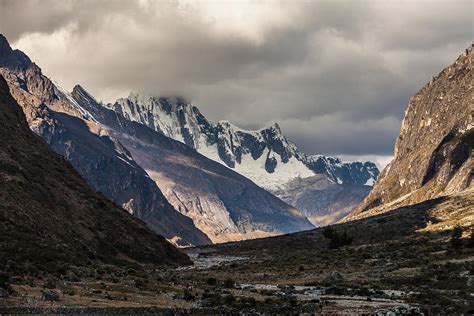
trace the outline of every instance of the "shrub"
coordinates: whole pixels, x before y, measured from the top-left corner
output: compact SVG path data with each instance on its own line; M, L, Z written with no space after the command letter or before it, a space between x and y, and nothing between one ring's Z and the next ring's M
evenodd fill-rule
M224 279L223 286L226 288L234 288L235 286L235 281L232 279L229 278L225 280Z
M214 286L218 283L217 282L216 278L210 277L206 279L206 284L213 286Z
M333 236L335 232L332 227L328 226L324 228L323 232L323 236L327 239L331 239Z
M232 305L234 304L236 300L234 296L231 294L229 294L223 297L223 304L226 305Z
M47 289L55 289L56 287L56 282L55 280L50 278L51 279L49 279L44 283L43 287Z
M252 307L257 305L257 302L255 298L253 297L242 297L239 299L239 303L245 305L249 307Z
M474 248L474 230L472 230L470 234L470 236L468 240L467 245L470 248Z
M450 244L453 249L460 249L462 246L462 235L463 231L462 227L458 225L459 226L454 227L454 228L451 235Z
M8 289L9 285L9 275L6 273L0 273L0 288L7 289Z
M77 292L76 291L74 288L65 288L67 289L63 290L63 292L66 296L67 295L71 296L76 295Z
M195 295L192 293L191 289L185 289L183 295L184 300L189 301L191 301L195 299Z
M323 235L328 239L329 239L329 243L328 248L331 249L336 249L340 247L352 244L353 240L353 237L348 236L347 232L345 229L342 235L340 235L330 227L328 227L323 231Z

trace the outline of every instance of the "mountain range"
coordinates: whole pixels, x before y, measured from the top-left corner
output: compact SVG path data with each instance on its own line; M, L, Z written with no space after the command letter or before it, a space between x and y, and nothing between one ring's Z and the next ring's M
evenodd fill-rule
M105 198L102 194L92 191L83 179L63 157L51 151L45 143L29 129L25 115L10 93L7 83L0 75L0 175L0 233L2 237L0 241L0 264L2 272L6 266L17 271L38 269L42 271L54 271L63 264L85 265L90 261L100 260L105 263L130 262L161 264L189 264L190 260L186 255L180 252L162 237L155 234L142 222Z
M179 245L199 244L280 234L312 228L311 223L300 212L239 174L199 154L191 148L141 124L127 120L118 113L109 110L98 103L83 89L78 86L70 94L41 73L41 69L20 51L12 49L3 36L0 41L0 72L7 80L13 95L24 111L31 129L43 138L53 150L65 157L87 181L90 186L144 221L154 230ZM168 201L161 191L167 193ZM127 142L128 148L121 142Z
M170 202L179 212L193 219L195 225L209 236L213 242L217 242L256 237L285 232L290 232L312 228L312 226L301 213L256 185L248 179L226 167L205 157L189 147L141 124L127 119L121 113L109 109L98 102L80 86L76 86L71 95L74 100L128 149L135 160L157 184Z
M181 97L153 97L134 94L110 104L99 102L79 84L69 92L50 79L23 52L12 49L5 38L0 35L0 237L0 313L182 313L221 313L278 314L285 313L338 314L345 312L367 314L470 314L474 306L472 301L474 238L474 42L458 59L426 84L409 102L394 150L394 159L380 174L372 162L342 162L339 158L305 154L284 136L278 124L258 131L247 131L224 121L212 123L194 106ZM200 245L182 251L173 246ZM312 228L337 221L332 226Z
M243 130L226 121L210 122L196 107L180 97L157 97L134 94L110 104L99 103L87 90L77 84L70 93L43 74L40 68L21 51L12 49L5 37L0 36L0 72L9 83L12 94L23 109L30 127L38 135L56 152L65 157L93 188L147 223L154 230L180 246L197 245L268 236L306 230L319 225L331 224L343 217L367 195L379 172L375 164L370 162L343 162L337 157L304 154L283 135L278 124L256 131Z
M277 123L270 127L255 131L244 130L227 121L211 122L196 107L180 97L155 97L132 93L126 98L120 98L115 103L99 104L117 113L126 120L140 123L171 138L186 144L208 158L218 162L239 173L303 212L314 225L331 224L344 216L368 194L379 173L377 166L371 162L342 162L339 158L319 155L307 155L299 150L297 146L286 138ZM311 186L306 185L309 180Z
M303 153L283 135L277 122L271 127L255 131L244 130L227 121L211 122L196 107L179 97L173 98L146 96L131 93L129 97L119 99L113 104L104 105L113 110L129 120L141 123L173 139L178 140L195 149L207 157L219 162L239 172L264 188L272 190L281 188L291 180L310 177L316 174L324 174L330 181L340 184L372 185L378 174L378 170L374 163L368 162L363 163L359 162L343 163L339 158L317 155L311 156Z

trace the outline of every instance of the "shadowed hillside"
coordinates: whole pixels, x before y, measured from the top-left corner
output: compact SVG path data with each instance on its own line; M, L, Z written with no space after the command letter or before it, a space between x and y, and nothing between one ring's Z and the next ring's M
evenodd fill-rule
M126 261L161 264L186 264L190 262L186 255L182 254L162 237L155 234L140 221L90 189L85 182L62 157L52 152L28 127L24 116L18 105L10 94L7 83L0 77L0 175L0 236L0 269L6 265L21 269L33 265L44 271L53 270L63 263L83 264L91 260L100 260L104 262L115 263Z

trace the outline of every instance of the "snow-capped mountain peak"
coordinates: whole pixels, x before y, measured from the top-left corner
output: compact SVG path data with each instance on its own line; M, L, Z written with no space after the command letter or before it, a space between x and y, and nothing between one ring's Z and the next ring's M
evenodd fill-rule
M131 93L129 97L119 99L113 104L105 105L129 120L141 123L172 138L184 143L211 159L219 162L251 179L262 187L273 190L283 187L288 182L296 178L305 178L324 173L330 181L340 184L350 184L369 185L373 183L377 177L379 172L375 164L368 162L342 162L339 158L316 155L307 155L299 150L297 146L285 137L277 122L268 128L252 131L240 128L228 121L220 121L214 123L206 119L197 108L183 98L179 97L158 97Z

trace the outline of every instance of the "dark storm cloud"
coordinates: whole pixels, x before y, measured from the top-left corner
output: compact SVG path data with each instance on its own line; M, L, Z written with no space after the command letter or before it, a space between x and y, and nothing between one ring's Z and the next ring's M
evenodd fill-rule
M126 94L131 90L155 94L180 94L195 102L207 116L214 120L227 119L247 128L260 128L278 121L287 136L309 153L356 155L391 155L408 99L426 82L454 60L473 39L473 1L325 1L311 2L279 1L94 1L0 0L0 29L14 45L22 49L44 69L45 73L70 88L77 83L82 84L100 98L109 101Z

